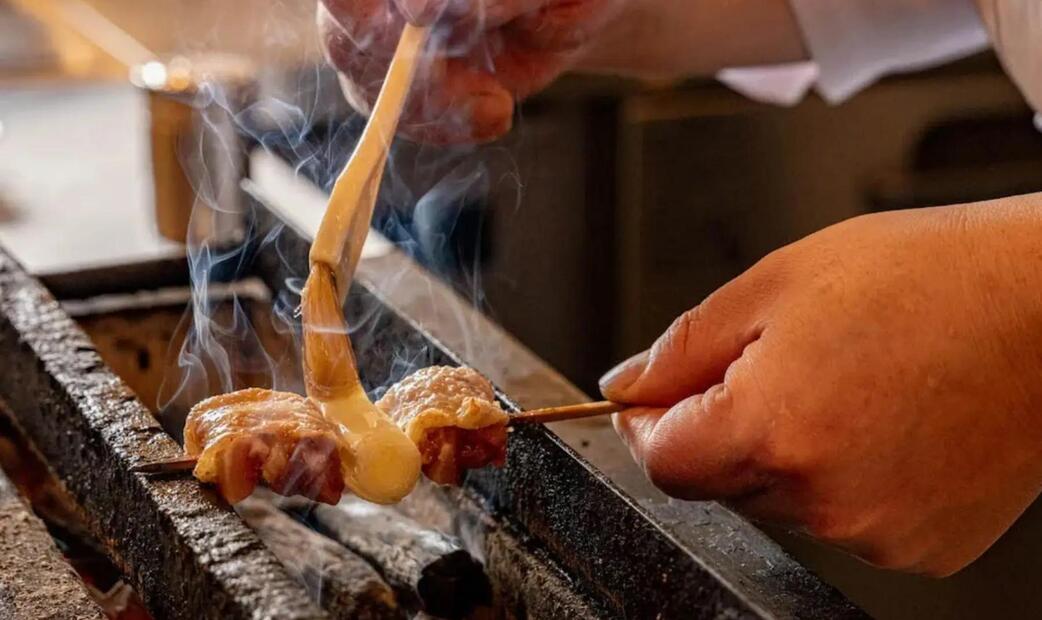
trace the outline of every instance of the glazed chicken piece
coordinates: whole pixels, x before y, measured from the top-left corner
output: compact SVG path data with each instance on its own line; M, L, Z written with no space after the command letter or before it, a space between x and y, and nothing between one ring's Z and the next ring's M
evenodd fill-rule
M343 463L350 456L345 454L339 428L325 419L315 402L299 395L260 389L247 389L233 393L217 396L198 403L190 412L185 427L185 448L188 455L199 457L193 475L202 482L213 483L228 502L233 504L249 496L262 478L276 492L283 495L301 495L324 503L337 504L344 489Z
M405 432L420 450L423 471L432 481L442 484L460 484L466 470L490 465L501 466L505 463L508 415L496 404L493 388L487 379L471 368L435 367L422 369L394 385L377 403Z
M374 484L358 485L360 431L331 419L322 402L295 394L252 388L203 400L192 409L185 424L185 448L188 455L199 457L193 474L199 481L215 484L227 501L234 504L249 496L262 479L276 494L301 496L336 505L346 486L365 499L379 503L392 503L400 499L409 489L387 495L370 491ZM482 375L469 368L433 367L420 370L392 387L376 406L392 419L418 452L424 474L438 484L461 484L465 471L490 465L501 466L505 463L508 415L496 404L492 385ZM380 482L384 478L398 478L390 469L412 468L410 464L385 459L368 458L372 463L364 477L381 483L378 487L401 487ZM397 452L378 442L363 450L392 456Z

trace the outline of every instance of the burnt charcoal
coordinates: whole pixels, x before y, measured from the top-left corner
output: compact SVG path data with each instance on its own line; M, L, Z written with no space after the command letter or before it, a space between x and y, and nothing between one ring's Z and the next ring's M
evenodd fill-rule
M469 553L458 539L422 526L390 507L376 505L351 497L345 497L338 506L327 506L296 498L284 502L283 507L304 519L317 530L334 539L373 564L405 601L429 614L446 618L458 618L491 601L491 586L482 564Z
M404 612L399 608L393 591L367 561L336 542L308 528L272 504L268 497L271 493L260 493L236 505L236 511L283 564L291 575L305 585L310 596L335 618L348 618L360 620L375 620L405 618Z
M492 584L496 611L506 618L568 618L572 620L595 620L612 616L593 601L576 591L574 581L536 541L524 538L507 525L492 518L484 511L481 502L466 489L436 485L422 480L417 489L394 508L425 526L456 534L471 549L485 558L486 571Z

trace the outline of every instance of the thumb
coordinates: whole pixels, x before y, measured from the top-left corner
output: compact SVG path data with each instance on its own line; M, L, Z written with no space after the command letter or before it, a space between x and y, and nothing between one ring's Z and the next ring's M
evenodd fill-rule
M701 500L740 497L760 490L766 483L765 471L756 457L764 430L760 423L762 408L755 391L748 390L748 371L733 372L730 384L718 384L705 393L686 398L669 409L636 407L616 415L614 419L616 429L634 458L654 485L671 496L689 500Z
M729 365L740 357L745 347L759 338L766 309L775 287L750 271L729 283L711 295L700 304L679 317L653 345L650 349L627 360L603 377L599 386L605 397L616 402L647 406L668 407L691 395L700 393L721 381Z

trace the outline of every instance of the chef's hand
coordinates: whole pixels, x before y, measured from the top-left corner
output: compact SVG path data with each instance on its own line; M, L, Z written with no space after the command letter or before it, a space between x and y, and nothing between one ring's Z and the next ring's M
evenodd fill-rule
M1037 497L1042 483L1042 194L974 205L869 215L833 226L772 254L677 320L648 352L621 365L601 382L606 397L635 405L616 418L616 428L652 482L669 494L684 499L722 499L748 515L794 528L841 547L878 566L938 576L951 574L980 556Z
M328 57L340 72L342 85L351 105L365 114L370 110L384 78L405 20L418 24L437 23L432 43L435 52L428 65L422 67L402 124L402 133L424 141L441 143L489 141L506 133L511 127L515 100L539 90L572 65L577 50L609 19L618 0L320 0L318 20Z

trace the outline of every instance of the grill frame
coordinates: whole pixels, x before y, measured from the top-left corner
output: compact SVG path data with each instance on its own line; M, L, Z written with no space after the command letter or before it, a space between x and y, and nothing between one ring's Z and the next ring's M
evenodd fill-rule
M0 250L0 359L8 360L8 371L0 376L0 397L9 405L17 423L91 518L90 524L151 609L161 618L326 618L249 528L209 491L190 480L154 480L128 472L134 464L178 455L181 451L124 383L104 365L90 341L43 286ZM839 593L813 576L757 529L723 509L707 504L672 506L668 513L638 504L555 435L542 427L527 427L513 434L506 469L478 471L469 477L465 494L478 518L490 519L492 536L506 540L504 558L524 555L554 583L565 583L578 594L577 604L598 616L636 618L682 617L689 618L860 618L867 617ZM370 388L394 381L415 366L466 362L384 297L362 274L354 285L345 307L349 323L366 327L352 334L361 373ZM257 243L247 248L234 271L216 274L222 282L255 276L264 281L275 299L287 294L287 282L306 275L309 240L255 194L247 194L254 239L261 240L278 231L277 243ZM72 273L48 278L62 292L90 292ZM118 279L102 273L101 288L105 293L122 293L117 280L137 271L121 266ZM164 283L175 284L186 274L163 264ZM401 349L416 352L405 366L393 362ZM115 517L126 505L134 505L133 519ZM509 396L500 394L506 407L518 409ZM139 273L149 273L156 265L144 265ZM530 588L527 596L539 596L539 590ZM126 277L136 285L142 277Z

